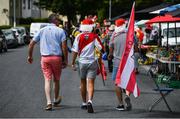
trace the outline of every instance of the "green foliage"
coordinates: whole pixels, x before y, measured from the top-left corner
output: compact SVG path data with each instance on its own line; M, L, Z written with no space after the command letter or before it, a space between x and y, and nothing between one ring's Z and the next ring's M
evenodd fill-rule
M25 27L29 32L30 30L30 24L26 25L28 24L20 24L22 25L18 25L18 27Z
M8 29L12 27L11 25L2 25L1 27L0 25L0 29Z
M104 20L105 16L104 12L105 14L105 9L100 9L99 11L98 9L98 14L96 14L100 17L98 17L98 21L102 22Z
M77 14L81 14L81 19L83 19L85 15L86 16L91 14L92 15L98 15L99 19L100 20L104 20L102 19L108 18L109 8L109 2L110 0L51 0L39 0L39 2L37 5L52 11L63 15L67 15L69 20L73 21L75 19L75 15ZM112 0L110 1L112 1L112 17L122 14L125 12L130 12L131 7L133 2L133 0ZM136 0L136 10L144 9L145 8L160 4L165 1L161 0ZM172 0L175 1L177 0Z
M2 25L1 27L0 25L0 29L9 29L13 27L14 26L8 25ZM30 25L23 24L21 25L16 25L19 27L25 27L29 32L30 26Z
M20 26L22 24L31 24L32 22L36 22L47 23L48 22L48 18L38 18L34 19L36 18L32 18L28 17L30 18L20 18L19 21Z
M19 20L19 24L29 24L33 21L32 18L28 17L30 18L20 18Z

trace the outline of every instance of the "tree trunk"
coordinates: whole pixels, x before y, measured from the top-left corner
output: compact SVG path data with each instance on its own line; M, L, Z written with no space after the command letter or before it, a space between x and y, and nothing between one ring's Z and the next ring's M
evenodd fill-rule
M67 15L68 22L67 23L67 30L66 28L68 35L68 37L71 33L72 21L73 18L72 15Z

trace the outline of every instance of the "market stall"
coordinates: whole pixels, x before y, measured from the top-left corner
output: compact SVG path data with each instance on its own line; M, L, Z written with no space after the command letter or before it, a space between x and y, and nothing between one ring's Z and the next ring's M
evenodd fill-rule
M162 16L158 16L146 22L146 24L153 24L155 23L159 25L159 34L158 43L158 47L150 51L146 54L146 56L152 58L156 61L159 68L159 70L164 70L159 72L166 74L164 75L169 75L173 76L173 79L180 81L180 44L180 39L179 34L180 36L179 26L177 28L177 24L179 25L180 23L180 18L174 17L173 17L170 15L166 15ZM162 29L162 24L166 24L167 25L166 30ZM162 42L162 38L166 39L165 46ZM172 38L170 40L170 36L175 36L174 37L173 41ZM171 28L170 25L172 26L172 23L174 28L174 29ZM163 33L164 32L166 33ZM172 34L173 32L173 35ZM163 36L164 35L166 36Z
M158 91L161 96L158 100L157 100L150 106L149 111L151 111L162 99L171 113L172 111L167 100L165 97L171 93L176 88L180 88L180 41L180 30L177 30L177 23L180 22L180 18L176 18L169 15L165 15L163 16L158 16L146 22L146 24L152 24L156 23L156 26L158 23L159 29L158 34L159 32L158 43L157 48L152 49L154 50L149 50L149 51L146 55L146 56L155 60L156 61L154 65L150 68L149 72L156 86L155 92L156 91ZM165 27L161 25L165 22L167 26ZM174 36L174 39L173 39L169 36ZM172 24L174 24L174 27L172 27ZM162 84L164 85L162 88ZM166 39L166 40L163 39L167 38ZM171 29L174 28L173 30Z

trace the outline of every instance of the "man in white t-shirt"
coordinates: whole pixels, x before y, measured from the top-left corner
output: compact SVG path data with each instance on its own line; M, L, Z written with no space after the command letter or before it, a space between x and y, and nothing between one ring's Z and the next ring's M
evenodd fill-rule
M93 32L94 24L92 20L90 19L87 19L83 20L81 25L80 27L80 31L82 31L75 39L72 49L73 54L72 67L74 68L77 55L78 55L79 59L78 61L79 63L79 69L81 81L81 88L82 104L81 108L83 109L87 109L88 113L93 113L94 111L92 105L92 100L94 92L94 81L96 77L97 73L98 66L97 62L97 58L95 56L95 46L100 52L103 48L103 46L98 36L98 35ZM86 97L88 98L86 101ZM87 78L87 82L86 80ZM89 85L86 85L87 84Z

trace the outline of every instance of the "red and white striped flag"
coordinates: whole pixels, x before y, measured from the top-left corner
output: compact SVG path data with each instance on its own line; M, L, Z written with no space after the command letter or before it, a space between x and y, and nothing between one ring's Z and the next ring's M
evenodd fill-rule
M134 51L134 26L135 10L135 2L134 2L132 7L131 14L128 26L128 30L126 40L126 45L123 54L118 70L116 78L116 84L120 87L127 90L128 91L134 94L135 97L138 97L140 95L140 91L137 85L135 72L134 59L134 55L133 57Z

